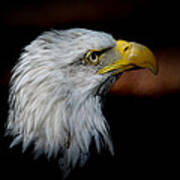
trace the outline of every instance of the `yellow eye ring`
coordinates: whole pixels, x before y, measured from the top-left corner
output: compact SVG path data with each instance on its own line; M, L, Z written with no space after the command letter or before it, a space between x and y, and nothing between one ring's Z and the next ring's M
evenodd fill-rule
M100 51L94 50L90 50L86 55L85 59L88 64L96 65L99 64L100 60L100 56L99 55Z

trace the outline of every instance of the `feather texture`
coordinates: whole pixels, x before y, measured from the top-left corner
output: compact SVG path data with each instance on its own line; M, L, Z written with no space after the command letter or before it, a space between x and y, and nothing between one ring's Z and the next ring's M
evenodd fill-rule
M114 79L106 75L98 75L96 67L87 65L83 63L84 56L89 49L97 49L110 48L115 46L115 41L112 36L102 32L98 32L84 29L69 29L71 30L45 32L41 35L25 48L16 66L14 67L10 84L11 85L9 99L9 113L7 127L7 133L15 137L10 147L22 142L24 152L30 144L34 145L35 157L45 153L48 158L55 157L60 153L59 163L66 175L78 164L82 167L87 160L89 155L89 147L93 139L99 153L103 142L107 145L113 155L113 146L108 133L108 125L101 111L101 95L107 87Z

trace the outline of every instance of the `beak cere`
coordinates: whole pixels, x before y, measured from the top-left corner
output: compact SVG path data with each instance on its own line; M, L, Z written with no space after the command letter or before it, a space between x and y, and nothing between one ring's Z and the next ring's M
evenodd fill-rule
M158 72L158 67L157 62L152 52L147 47L137 43L124 41L122 40L118 40L117 42L116 40L116 45L113 49L119 58L115 60L98 71L98 74L104 74L108 72L112 72L112 76L113 75L124 72L125 71L136 68L145 68L149 69L152 73L157 74Z

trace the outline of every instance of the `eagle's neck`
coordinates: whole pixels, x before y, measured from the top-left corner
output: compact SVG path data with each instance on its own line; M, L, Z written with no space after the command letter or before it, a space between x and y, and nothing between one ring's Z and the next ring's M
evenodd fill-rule
M73 168L77 162L81 165L85 163L88 157L89 153L89 146L93 140L99 153L103 144L107 145L111 153L113 153L113 147L108 132L108 125L106 121L102 112L102 107L101 96L97 95L93 95L93 93L87 94L89 93L82 94L78 97L76 93L71 95L71 97L67 98L63 107L64 107L63 116L67 119L63 123L61 128L66 127L62 130L67 132L66 137L65 143L66 147L63 162L67 162L65 164L71 165Z

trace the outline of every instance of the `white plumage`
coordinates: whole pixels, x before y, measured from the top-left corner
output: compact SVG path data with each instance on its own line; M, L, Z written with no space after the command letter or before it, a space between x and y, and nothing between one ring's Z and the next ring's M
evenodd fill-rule
M108 134L108 125L101 111L101 95L116 78L108 73L101 75L97 74L97 69L102 65L94 66L87 64L84 60L85 54L91 49L105 49L114 47L116 43L112 36L108 34L84 29L69 29L71 30L46 32L41 35L25 48L17 64L13 70L13 74L11 80L11 84L9 100L10 105L7 129L8 134L14 136L14 140L11 145L12 146L22 142L23 152L31 144L33 144L35 156L45 153L49 157L55 157L60 154L59 162L62 169L68 174L77 164L81 166L86 162L89 154L89 147L92 141L94 141L99 152L103 143L105 144L113 155L113 146L110 138Z

